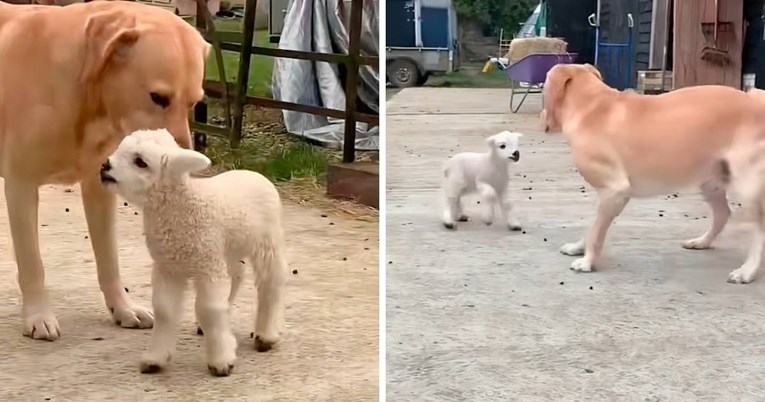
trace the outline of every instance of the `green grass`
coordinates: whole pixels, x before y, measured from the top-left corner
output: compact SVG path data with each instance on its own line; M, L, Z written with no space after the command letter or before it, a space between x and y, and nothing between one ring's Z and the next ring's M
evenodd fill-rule
M252 56L248 84L248 95L271 98L272 94L271 87L273 68L275 58L266 56ZM239 53L233 52L223 51L223 62L226 78L228 82L234 83L237 79L239 60ZM207 68L206 79L220 81L220 77L214 52L211 53L207 63ZM216 29L223 31L241 31L241 20L220 20L216 22ZM265 47L276 47L275 44L270 44L267 30L256 31L253 43L258 46Z
M318 148L280 132L262 132L257 134L245 133L239 148L235 149L230 148L227 140L210 137L206 154L218 168L223 170L242 169L257 171L273 181L287 181L292 179L309 177L319 179L323 178L326 174L329 164L338 158L331 151Z

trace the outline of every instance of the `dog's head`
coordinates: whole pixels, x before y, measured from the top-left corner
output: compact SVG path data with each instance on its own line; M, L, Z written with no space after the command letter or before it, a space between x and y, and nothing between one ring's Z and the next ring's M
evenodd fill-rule
M83 30L85 50L80 79L85 86L91 106L107 116L111 123L123 134L145 129L167 128L181 147L190 148L191 144L188 116L190 108L204 97L203 84L205 65L211 47L191 25L166 10L138 3L112 2L95 2L82 5L83 11L89 13Z
M504 160L511 160L514 162L518 162L520 158L519 143L519 139L524 135L520 133L507 131L504 131L487 138L486 141L493 154Z
M138 131L125 137L116 150L101 167L100 175L102 183L111 190L117 193L130 202L140 206L144 205L148 190L154 185L164 180L176 181L192 173L202 171L212 163L206 156L196 151L180 148L171 134L166 129Z
M595 76L598 80L602 81L602 76L596 67L589 64L558 64L548 71L543 90L544 96L544 106L540 118L544 127L544 132L556 132L562 129L558 114L558 109L563 101L568 87L572 80Z

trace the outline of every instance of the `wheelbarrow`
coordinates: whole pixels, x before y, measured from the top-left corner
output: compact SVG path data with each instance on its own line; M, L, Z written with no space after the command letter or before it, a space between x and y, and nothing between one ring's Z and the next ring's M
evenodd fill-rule
M498 68L506 73L511 82L510 108L513 113L517 113L528 95L531 93L541 93L548 71L558 64L570 64L575 63L578 53L551 54L541 53L535 54L530 54L512 64L507 65L501 60L490 59ZM514 98L516 94L523 95L517 106L514 103Z

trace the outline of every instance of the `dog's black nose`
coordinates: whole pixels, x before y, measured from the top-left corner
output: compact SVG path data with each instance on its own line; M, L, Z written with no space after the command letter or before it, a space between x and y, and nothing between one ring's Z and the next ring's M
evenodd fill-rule
M101 171L106 172L110 170L111 169L111 165L109 159L108 161L108 158L106 162L102 164L101 169Z

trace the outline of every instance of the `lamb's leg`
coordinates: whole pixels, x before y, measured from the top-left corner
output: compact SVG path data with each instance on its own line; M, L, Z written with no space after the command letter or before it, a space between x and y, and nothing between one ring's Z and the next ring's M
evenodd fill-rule
M442 189L444 201L443 202L443 225L448 229L455 229L455 221L467 221L467 218L463 214L460 201L463 185L464 184L454 178L446 177Z
M149 348L143 355L140 364L140 372L145 373L152 373L160 371L170 362L176 346L176 339L183 313L183 306L184 294L187 284L187 279L170 275L162 272L161 268L154 266L152 274L152 300L155 317L155 323Z
M498 196L499 200L499 208L501 212L503 219L506 223L509 230L514 231L519 231L522 229L519 223L512 212L512 204L507 198L506 194L502 194Z
M44 281L44 270L39 248L38 219L39 194L37 185L6 176L4 183L7 208L16 261L18 269L18 282L22 297L23 335L36 339L54 341L60 337L59 324L50 307Z
M227 263L228 268L228 272L231 279L231 285L228 300L230 308L233 308L233 304L237 295L242 282L243 278L244 271L243 262L238 260L232 260ZM203 329L197 323L197 329L196 331L197 335L204 335Z
M706 183L701 187L702 193L705 200L711 208L713 218L712 227L700 237L686 241L681 245L687 249L705 249L709 248L714 240L724 228L731 214L727 199L725 186L714 180Z
M85 180L81 184L83 203L88 228L95 257L99 284L107 306L111 313L113 321L124 328L151 328L154 320L151 310L134 303L127 293L120 277L118 262L116 227L116 196L111 192L104 189L96 174L93 179Z
M479 193L481 197L481 201L484 205L485 212L483 220L486 225L490 225L493 223L495 210L499 198L494 188L490 185L486 183L482 182L478 182L476 186Z
M599 191L599 203L597 217L593 226L592 226L584 243L585 249L584 257L574 260L570 267L572 270L580 272L590 272L594 263L600 255L602 248L608 229L613 221L623 210L629 200L629 189L620 190L604 189Z
M258 291L258 304L255 328L254 347L258 352L266 352L280 339L279 328L279 319L285 310L284 294L288 268L284 252L284 246L277 243L273 251L264 255L256 255L252 257Z
M233 369L236 358L236 349L237 343L231 329L228 299L231 290L224 280L200 277L195 280L197 295L195 306L197 319L205 335L206 351L208 368L213 375L220 376L228 376Z

